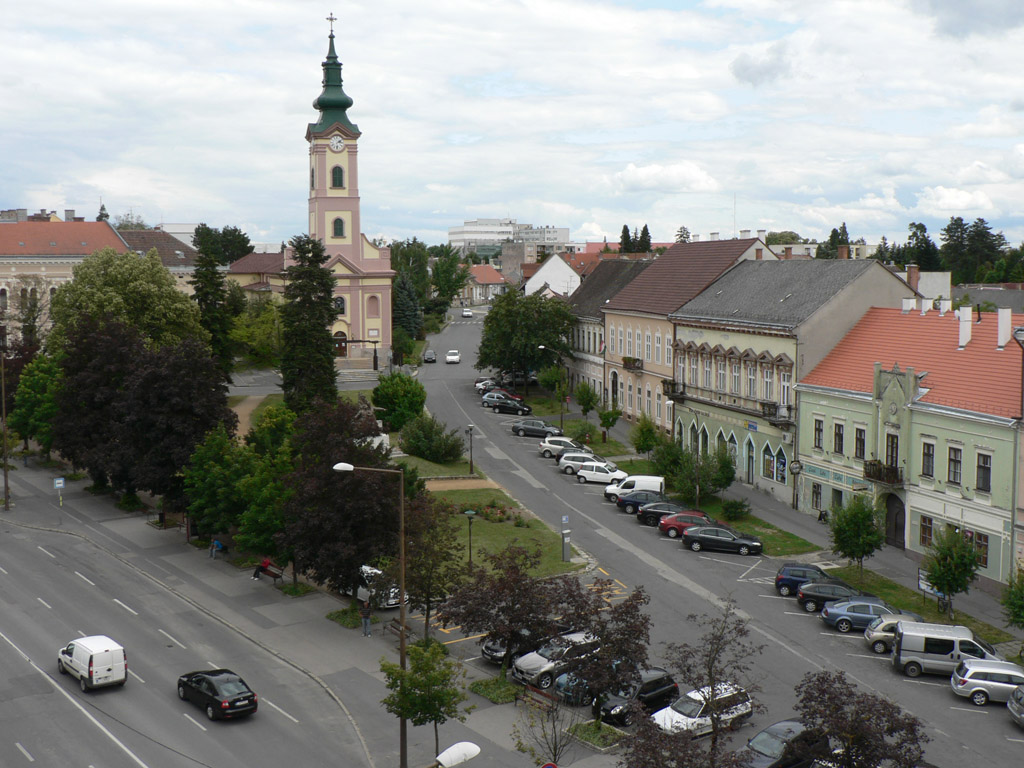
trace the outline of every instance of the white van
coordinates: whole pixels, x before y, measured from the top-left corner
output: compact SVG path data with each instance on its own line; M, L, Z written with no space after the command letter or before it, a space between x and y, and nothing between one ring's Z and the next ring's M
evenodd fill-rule
M661 476L631 475L618 483L607 485L604 491L605 498L610 501L617 501L620 496L639 490L649 490L664 493L665 487L665 478Z
M125 648L107 636L99 635L80 638L73 641L58 651L58 671L62 674L69 674L78 679L82 692L93 688L112 685L124 685L127 677L127 662Z
M951 675L961 661L965 659L979 659L1002 660L990 644L979 638L967 627L904 621L897 623L893 645L892 665L895 669L910 677L917 677L924 673Z

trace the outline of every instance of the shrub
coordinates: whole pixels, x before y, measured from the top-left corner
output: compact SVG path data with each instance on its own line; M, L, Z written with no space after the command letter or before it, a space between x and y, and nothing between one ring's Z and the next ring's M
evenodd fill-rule
M729 499L722 502L722 514L725 519L729 521L737 521L748 515L751 511L750 505L746 500L740 499Z
M587 444L591 443L596 430L593 426L583 422L575 422L568 425L566 429L566 434L571 438L579 442Z
M431 415L422 414L407 423L402 429L399 440L400 447L405 453L437 463L443 464L456 461L462 457L466 444L456 428L447 433L444 425Z
M372 404L381 409L380 418L389 423L392 430L401 430L408 422L421 414L426 398L426 390L418 380L399 372L379 376L379 383L372 392Z
M441 328L442 317L435 315L425 315L423 320L422 333L423 334L422 338L425 338L427 334L435 334L440 332Z

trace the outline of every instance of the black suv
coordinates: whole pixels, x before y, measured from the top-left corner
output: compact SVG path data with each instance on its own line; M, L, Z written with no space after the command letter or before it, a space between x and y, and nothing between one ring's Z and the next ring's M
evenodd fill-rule
M818 612L828 603L846 599L867 594L838 579L828 578L805 583L798 588L797 595L798 602L803 609L810 613Z
M787 597L796 594L799 587L803 584L810 581L817 581L828 578L827 573L817 566L793 562L787 562L780 567L775 578L775 587L780 596Z
M634 491L618 497L616 505L624 510L627 514L636 514L641 505L656 502L663 502L668 501L668 497L664 494L657 491L642 490L638 491Z
M648 712L654 712L671 704L679 695L678 685L666 669L653 667L642 671L640 683L632 685L626 690L607 697L600 707L600 716L604 722L630 726L633 718L632 702L636 701Z

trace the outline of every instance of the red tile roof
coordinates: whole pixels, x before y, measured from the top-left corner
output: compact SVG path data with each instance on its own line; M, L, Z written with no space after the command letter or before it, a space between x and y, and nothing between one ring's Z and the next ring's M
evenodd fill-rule
M611 299L604 307L609 310L630 311L668 315L696 296L734 264L758 239L752 238L675 244L659 257L636 278Z
M505 282L504 277L491 264L482 264L470 266L471 280L480 285L497 284L501 284Z
M116 230L106 222L58 222L27 221L0 224L0 256L86 256L109 246L121 254L128 248Z
M128 230L119 233L131 250L141 251L143 255L155 248L164 266L169 267L189 267L194 266L197 253L194 249L166 231L155 230Z
M521 267L521 274L524 281L532 277L539 270L542 265L538 263L524 263Z
M898 364L903 371L912 366L917 374L925 373L920 386L928 391L919 398L921 402L1009 418L1020 418L1022 414L1022 350L1012 338L1002 350L997 349L997 313L981 313L981 322L971 322L971 339L963 350L959 349L959 320L953 312L942 315L931 309L924 317L917 310L904 314L899 309L873 308L800 383L860 392L873 392L874 363L879 362L886 371ZM1010 328L1024 326L1024 314L1013 314Z
M282 274L285 268L284 256L281 252L261 253L252 252L232 263L229 267L229 272L236 274Z
M607 247L612 253L618 253L621 244L617 241L613 242L607 242L602 241L598 242L587 242L585 254L593 254L601 252ZM651 249L663 248L667 249L674 245L674 242L659 242L655 243L651 242ZM648 254L636 254L639 256L650 255ZM633 254L623 254L630 257Z

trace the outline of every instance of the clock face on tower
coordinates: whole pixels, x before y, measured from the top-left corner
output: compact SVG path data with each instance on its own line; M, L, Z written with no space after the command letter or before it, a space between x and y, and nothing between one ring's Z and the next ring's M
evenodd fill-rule
M331 149L336 152L342 151L345 145L343 137L335 136L331 138L329 145Z

